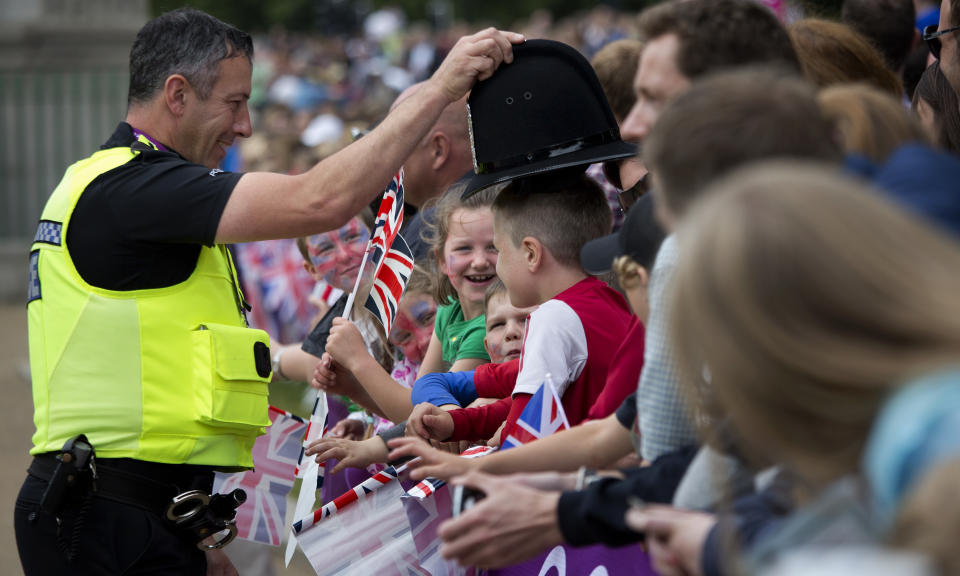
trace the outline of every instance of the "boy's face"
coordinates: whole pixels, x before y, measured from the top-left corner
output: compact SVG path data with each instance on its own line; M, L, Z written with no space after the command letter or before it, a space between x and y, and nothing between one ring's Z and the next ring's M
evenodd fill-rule
M521 353L526 319L537 307L517 308L511 305L507 293L501 293L494 296L489 300L486 311L486 335L484 339L484 344L492 363L500 363L519 358Z
M404 357L417 364L421 363L433 333L437 304L431 295L416 292L405 294L401 298L396 317L389 336L389 341L403 352Z
M315 280L321 280L347 291L351 290L357 275L370 234L360 218L355 217L338 230L311 236L306 239L307 250L311 261L304 266Z
M511 305L520 308L524 308L541 304L532 290L532 275L527 265L524 250L519 246L515 246L506 227L499 219L495 219L494 234L494 243L499 252L496 267L497 274L506 287Z

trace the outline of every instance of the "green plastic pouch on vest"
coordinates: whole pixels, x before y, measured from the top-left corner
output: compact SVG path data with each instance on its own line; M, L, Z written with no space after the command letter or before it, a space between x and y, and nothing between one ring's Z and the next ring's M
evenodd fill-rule
M200 326L192 332L194 367L198 383L194 390L194 406L198 420L213 426L244 429L269 426L268 407L268 384L270 380L269 369L265 377L258 373L255 348L258 342L269 347L269 336L262 330L209 323Z

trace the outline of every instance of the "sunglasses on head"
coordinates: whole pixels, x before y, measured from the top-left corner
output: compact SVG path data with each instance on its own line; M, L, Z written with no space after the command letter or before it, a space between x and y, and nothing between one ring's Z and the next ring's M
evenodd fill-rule
M939 32L937 24L927 26L923 30L923 39L926 43L931 53L938 61L940 58L941 46L942 48L940 37L946 34L952 33L960 30L960 26L956 26L945 29Z

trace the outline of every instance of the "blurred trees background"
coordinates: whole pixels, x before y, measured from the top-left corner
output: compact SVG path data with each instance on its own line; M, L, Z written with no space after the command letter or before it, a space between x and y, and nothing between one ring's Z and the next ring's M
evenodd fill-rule
M243 29L253 32L262 32L276 26L298 31L314 31L325 34L349 33L353 31L365 15L376 9L391 6L401 7L411 21L422 20L441 28L454 19L464 20L481 25L491 24L506 27L538 10L547 9L558 19L595 6L599 2L588 0L486 0L479 2L472 0L273 0L267 2L253 0L151 0L151 13L155 15L187 4L210 13ZM838 15L843 0L797 0L809 13L831 17ZM602 3L623 12L638 12L644 7L659 0L609 0Z

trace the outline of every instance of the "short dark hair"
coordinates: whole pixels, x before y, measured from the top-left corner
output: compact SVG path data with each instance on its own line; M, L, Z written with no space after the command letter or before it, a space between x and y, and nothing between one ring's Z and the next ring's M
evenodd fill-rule
M789 36L772 11L753 0L672 0L649 8L641 14L638 24L641 40L646 42L665 35L675 34L679 41L676 67L689 79L726 68L755 64L781 64L799 70L798 61Z
M643 156L670 211L675 215L682 215L708 184L736 168L761 159L786 158L812 159L839 162L843 155L834 137L832 126L821 113L812 87L799 76L778 69L748 68L716 74L699 81L669 104L657 121L645 143Z
M580 253L582 247L586 242L609 234L612 226L612 215L604 193L596 182L581 172L573 169L513 180L498 196L493 205L495 221L507 232L513 245L519 246L523 238L529 236L538 239L555 259L563 266L581 268Z
M902 67L914 44L916 12L913 0L845 0L842 9L842 21L856 30L869 40L873 46L880 51L891 71L898 71Z
M633 82L638 66L638 62L643 48L643 43L632 39L621 39L606 45L591 59L591 65L596 73L611 109L618 122L622 122L628 115L636 100Z
M138 33L130 52L130 84L128 94L128 104L144 103L150 100L162 89L167 78L175 73L183 75L203 100L208 97L219 76L219 61L244 55L252 63L253 53L253 43L250 35L199 10L183 8L162 14L145 24Z

